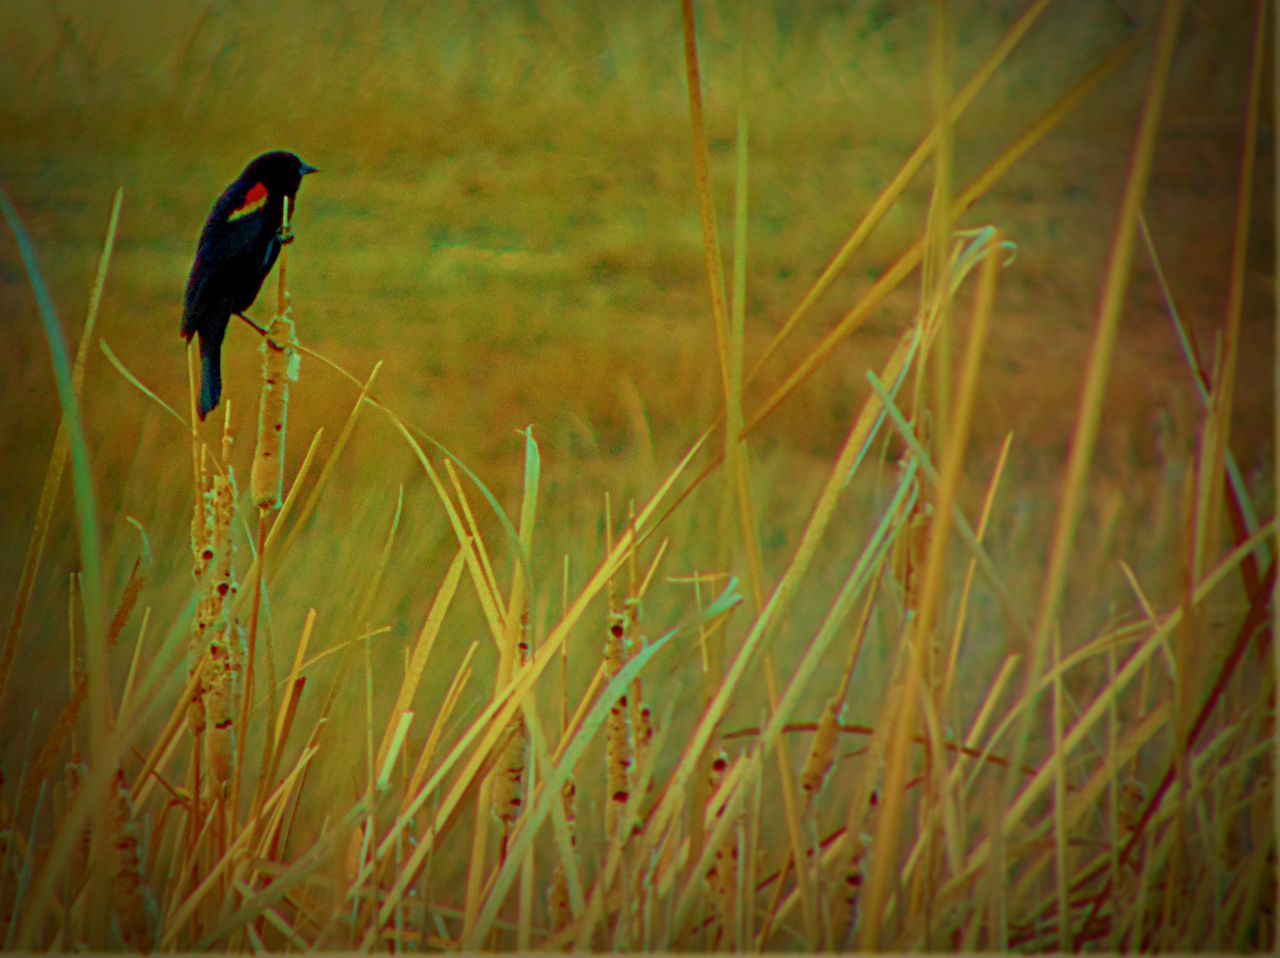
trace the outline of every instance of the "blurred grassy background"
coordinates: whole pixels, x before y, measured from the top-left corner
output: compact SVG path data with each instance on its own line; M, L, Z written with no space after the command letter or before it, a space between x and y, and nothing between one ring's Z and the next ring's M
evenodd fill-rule
M514 509L522 445L514 430L533 423L546 466L537 566L554 583L562 553L574 554L571 577L603 553L602 496L643 497L717 413L718 380L696 209L677 5L530 0L526 2L162 4L133 0L103 5L6 0L0 50L0 180L30 229L70 339L79 332L114 187L123 184L126 200L98 331L131 370L174 407L186 411L186 365L178 328L186 275L207 208L248 159L267 148L291 148L322 170L301 191L289 267L301 339L360 376L385 359L378 396L454 450ZM979 399L968 504L1007 431L1017 432L1011 469L990 538L1011 579L1035 594L1148 62L1145 52L1114 76L963 219L961 226L997 223L1019 247L1005 276ZM748 367L927 128L927 5L892 1L795 3L765 2L749 47L751 177L747 320ZM1177 587L1181 482L1200 414L1149 260L1140 253L1120 338L1076 585L1086 587L1066 618L1092 628L1128 595L1114 558L1126 556L1158 599ZM1225 300L1251 4L1234 0L1189 7L1146 212L1179 305L1209 356ZM417 625L454 546L437 503L387 422L369 413L294 561L303 570L272 595L277 656L284 661L308 605L339 633L351 578L381 547L401 482L407 494L396 559L372 618L400 639ZM136 554L126 514L144 523L157 553L156 584L143 599L169 624L189 595L190 450L185 433L92 350L84 401L112 579L118 586ZM863 377L914 314L919 283L908 282L753 439L763 542L770 567L785 556L865 389ZM1122 40L1151 25L1152 3L1072 0L1051 8L957 127L957 184L966 184L1042 110ZM0 582L15 583L58 417L49 364L13 243L0 247ZM1258 190L1234 447L1258 494L1271 467L1271 183L1263 173ZM924 227L929 188L926 172L751 391L759 400ZM714 183L728 256L738 35L732 4L698 6ZM13 700L20 716L44 694L33 678L60 661L75 536L68 514L57 521L28 630L59 648L25 642ZM320 363L306 360L290 414L290 471L321 424L328 449L357 392ZM240 424L239 473L247 477L258 389L256 337L235 327L224 356L226 389ZM957 84L967 78L1025 4L963 1L955 7ZM688 525L706 510L685 510L673 518L666 575L713 567L714 545ZM855 550L886 490L869 483L840 507ZM827 597L846 557L835 555L811 585ZM0 590L0 615L8 616L14 596ZM822 614L825 597L796 616Z

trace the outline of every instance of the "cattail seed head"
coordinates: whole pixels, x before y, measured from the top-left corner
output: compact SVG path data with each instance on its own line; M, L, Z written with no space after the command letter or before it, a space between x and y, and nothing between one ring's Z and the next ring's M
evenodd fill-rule
M133 819L131 795L122 771L117 771L113 805L112 832L115 861L111 879L111 894L113 909L122 939L129 949L138 952L150 951L154 943L154 931L158 918L158 908L153 894L142 873L137 824Z
M263 378L260 402L257 442L251 476L251 493L254 504L260 509L274 509L279 507L283 498L283 463L290 382L298 379L299 358L295 328L287 304L282 314L275 317L261 346L263 357Z
M827 705L821 714L811 747L802 771L800 779L801 786L811 807L814 800L824 784L833 764L839 728L839 712L842 704L833 699Z
M630 775L634 760L628 695L624 692L612 705L606 722L606 833L611 839L617 831L621 814L630 800ZM628 636L629 616L611 612L605 646L606 671L610 678L616 677L630 657L630 642Z
M205 685L207 689L205 699L207 722L206 754L212 787L223 789L230 783L234 764L235 744L234 717L235 713L234 674L231 668L228 638L224 632L217 640L210 643Z
M506 828L513 826L523 808L524 798L524 777L527 761L529 739L523 716L518 710L511 720L510 729L495 770L495 782L493 790L493 813Z

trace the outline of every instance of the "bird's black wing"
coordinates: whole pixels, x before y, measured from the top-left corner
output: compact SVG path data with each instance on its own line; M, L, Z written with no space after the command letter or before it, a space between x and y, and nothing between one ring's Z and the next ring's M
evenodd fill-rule
M237 204L235 196L222 198L215 207L203 229L185 295L183 334L189 337L197 328L200 317L212 311L226 313L248 308L275 258L269 255L269 247L274 244L274 231L267 222L268 206L232 220L227 217Z

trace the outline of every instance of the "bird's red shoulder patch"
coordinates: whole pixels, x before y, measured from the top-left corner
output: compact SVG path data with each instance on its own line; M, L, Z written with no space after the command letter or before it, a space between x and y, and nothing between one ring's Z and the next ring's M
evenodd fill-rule
M229 214L228 223L251 214L262 208L266 203L268 196L267 188L261 183L255 183L247 192L243 203Z

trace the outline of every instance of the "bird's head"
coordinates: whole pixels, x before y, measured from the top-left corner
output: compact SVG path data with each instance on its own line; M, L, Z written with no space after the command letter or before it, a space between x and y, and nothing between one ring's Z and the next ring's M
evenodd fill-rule
M292 196L296 194L303 177L318 170L292 152L278 150L261 154L249 164L242 175L242 180L262 182L271 193Z

